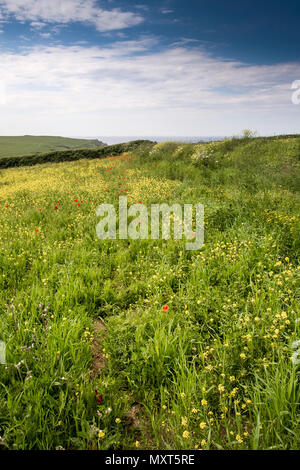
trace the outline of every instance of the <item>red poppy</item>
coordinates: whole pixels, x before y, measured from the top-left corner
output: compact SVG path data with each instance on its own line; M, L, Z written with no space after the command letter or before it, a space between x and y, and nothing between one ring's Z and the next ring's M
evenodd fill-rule
M164 305L162 309L164 312L168 311L169 307L168 305Z
M99 406L102 402L103 396L102 395L98 395L97 398L97 403Z
M97 398L97 404L99 405L101 404L103 399L103 395L102 394L98 394L97 390L95 390L96 400Z
M39 231L36 227L35 230L35 232L38 232Z
M5 207L8 208L10 206L6 205Z
M58 206L54 206L54 210L58 210Z

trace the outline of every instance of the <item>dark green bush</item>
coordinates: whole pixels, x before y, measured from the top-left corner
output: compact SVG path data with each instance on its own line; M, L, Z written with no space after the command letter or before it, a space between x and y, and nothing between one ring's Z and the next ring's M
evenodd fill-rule
M29 166L51 162L76 161L74 160L86 159L105 158L110 156L119 155L125 152L131 151L144 144L151 144L151 141L143 140L130 141L132 142L118 144L109 146L100 147L97 149L81 149L61 151L57 151L40 154L29 155L18 157L12 157L0 158L0 168L6 168L24 166Z

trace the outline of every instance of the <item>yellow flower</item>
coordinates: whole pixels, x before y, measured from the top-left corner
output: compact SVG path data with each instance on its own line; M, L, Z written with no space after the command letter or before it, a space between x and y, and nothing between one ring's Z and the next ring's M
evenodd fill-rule
M207 443L207 442L204 438L201 442L201 446L204 447Z
M188 439L190 437L190 433L188 431L184 431L182 435L184 437L182 438Z
M196 408L193 408L192 411L192 413L196 414L198 411Z
M187 418L185 417L181 417L181 422L182 426L186 427L187 425Z
M116 418L115 421L118 425L121 421L121 419L120 418Z
M140 442L138 441L137 442L136 440L135 445L137 449L140 445Z
M231 382L235 381L235 377L234 376L230 376L229 378Z
M238 434L236 436L236 440L240 443L244 442L243 441L242 437Z
M203 399L201 401L202 406L206 406L208 404L207 400Z
M98 433L98 437L101 438L102 438L106 435L105 434L104 432L100 430Z
M207 425L206 424L205 422L201 422L200 424L200 428L203 429L205 429Z
M218 387L219 392L222 393L225 391L225 387L221 384L219 384Z
M243 353L240 354L241 359L245 359L246 357L247 356Z

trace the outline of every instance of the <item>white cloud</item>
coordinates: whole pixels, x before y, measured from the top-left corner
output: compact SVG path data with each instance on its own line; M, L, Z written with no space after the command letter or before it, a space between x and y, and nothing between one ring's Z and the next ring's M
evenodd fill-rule
M95 0L4 0L0 0L0 15L13 15L19 21L29 21L37 24L48 23L59 23L80 22L94 25L99 32L125 28L136 25L142 22L143 18L139 15L118 9L105 10L98 7Z
M39 33L40 36L44 38L48 38L51 37L51 33L47 32L49 33Z
M7 84L7 105L1 114L0 123L2 131L10 134L28 132L57 133L68 135L127 134L180 134L232 134L245 127L252 127L264 132L280 129L292 132L299 121L300 107L291 104L291 83L300 76L300 63L291 63L263 66L256 66L212 57L203 48L175 47L159 52L151 52L151 48L155 42L155 38L143 38L137 41L118 41L109 47L61 46L27 48L21 53L0 53L0 62L2 66L2 78Z
M35 29L39 29L37 30L44 28L46 25L46 23L38 21L35 21L31 22L31 27Z
M6 103L7 94L6 91L6 83L4 81L0 80L0 105L5 105Z

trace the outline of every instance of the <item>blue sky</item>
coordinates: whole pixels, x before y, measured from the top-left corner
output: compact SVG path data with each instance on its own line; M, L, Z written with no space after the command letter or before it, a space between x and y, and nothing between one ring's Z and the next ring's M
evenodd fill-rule
M271 0L258 1L188 0L139 1L97 0L0 0L0 62L1 66L0 87L0 123L2 135L33 134L87 135L232 135L244 128L254 129L263 134L299 132L300 107L292 103L292 83L300 78L300 2Z

